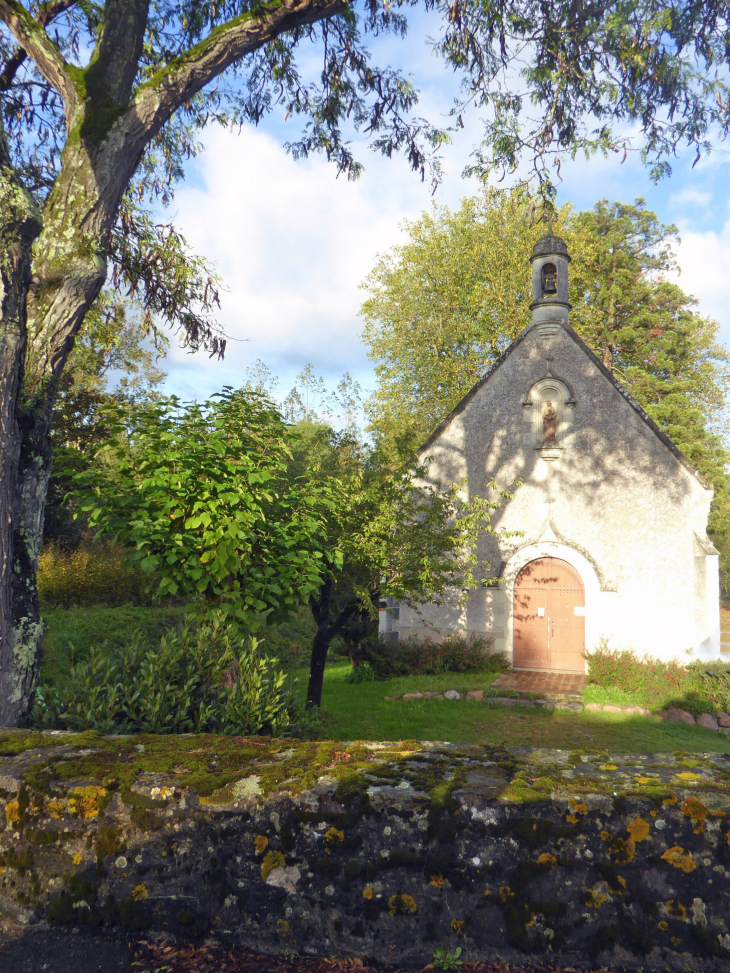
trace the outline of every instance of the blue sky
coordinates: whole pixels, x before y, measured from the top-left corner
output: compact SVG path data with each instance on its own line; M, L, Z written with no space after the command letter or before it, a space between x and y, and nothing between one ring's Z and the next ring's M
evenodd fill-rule
M280 378L282 391L290 389L296 375L309 361L332 384L347 370L367 389L373 385L373 372L359 337L362 324L357 314L364 296L359 286L380 254L403 239L401 224L432 205L431 185L421 183L402 158L387 160L372 153L363 140L356 148L366 171L357 182L347 182L321 157L294 162L281 146L296 135L295 123L276 112L256 128L230 132L213 127L206 132L204 150L191 164L165 220L172 216L194 249L214 261L226 284L219 319L231 340L223 363L172 347L164 366L168 372L167 390L185 397L205 397L226 385L239 386L245 379L245 370L260 357ZM724 341L730 343L730 147L721 145L693 169L694 151L676 159L673 176L654 187L638 158L580 161L563 165L559 199L584 210L603 197L628 203L642 195L663 222L678 224L682 241L678 251L682 287L700 300L700 310L720 321ZM434 24L421 15L404 41L389 37L370 45L378 63L391 63L412 74L421 96L418 114L444 123L458 83L431 53L426 39ZM443 152L444 179L433 200L452 207L478 190L478 183L460 176L483 127L475 115L465 117L466 126Z

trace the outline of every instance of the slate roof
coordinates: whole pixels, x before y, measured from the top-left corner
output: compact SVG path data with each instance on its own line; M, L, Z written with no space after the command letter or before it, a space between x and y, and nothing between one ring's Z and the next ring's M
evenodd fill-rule
M682 452L622 385L571 326L562 323L558 325L566 332L652 431L685 469L707 490L713 489L707 478L696 469ZM469 402L499 368L537 324L533 322L516 338L489 369L441 422L416 452L416 456L421 456L429 446L433 444L456 416L461 413Z

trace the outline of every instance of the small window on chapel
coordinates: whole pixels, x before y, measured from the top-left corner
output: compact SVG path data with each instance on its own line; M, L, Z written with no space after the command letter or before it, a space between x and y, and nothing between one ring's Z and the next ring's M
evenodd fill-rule
M557 293L557 271L555 265L551 263L547 263L542 268L542 290L545 295L553 295Z

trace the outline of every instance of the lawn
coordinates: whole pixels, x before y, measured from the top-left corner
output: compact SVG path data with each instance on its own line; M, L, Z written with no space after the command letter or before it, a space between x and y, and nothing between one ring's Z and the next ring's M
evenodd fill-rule
M524 707L509 707L464 699L457 701L432 699L388 700L384 698L415 690L428 691L486 689L497 675L480 673L394 679L383 682L348 684L345 677L350 668L348 663L340 662L329 666L325 673L321 722L318 728L318 738L337 741L411 739L496 745L644 753L684 751L730 753L730 739L722 734L681 723L669 723L653 718L600 714L552 712ZM295 671L302 693L306 685L306 670Z
M390 700L383 698L415 690L428 691L487 689L497 674L483 672L397 678L381 682L350 684L344 680L350 668L349 662L334 658L326 670L321 719L314 730L318 738L338 741L414 739L513 746L607 750L613 752L730 752L730 741L725 735L679 723L667 723L656 719L603 714L549 712L523 707L508 707L468 700ZM41 679L52 683L72 662L81 660L94 642L123 640L136 628L142 628L152 643L185 617L185 608L100 607L57 609L44 613L48 628ZM308 622L304 615L285 629L261 634L298 680L298 691L304 696L308 674L303 665ZM590 686L586 694L590 697L612 702L616 692ZM637 701L627 693L626 703Z

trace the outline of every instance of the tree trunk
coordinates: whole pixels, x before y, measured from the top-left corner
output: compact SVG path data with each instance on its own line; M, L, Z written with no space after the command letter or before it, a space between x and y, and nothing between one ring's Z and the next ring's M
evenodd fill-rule
M34 201L22 185L12 167L0 120L0 726L15 726L28 707L37 674L42 629L34 583L26 587L23 566L27 552L22 522L18 519L21 454L21 434L18 421L18 407L26 347L26 299L31 276L32 242L41 230L41 218Z
M332 580L328 577L321 586L317 596L311 595L309 601L313 617L317 626L317 630L313 640L310 662L310 674L307 693L306 709L321 706L324 673L328 651L333 635L330 619L332 588Z

